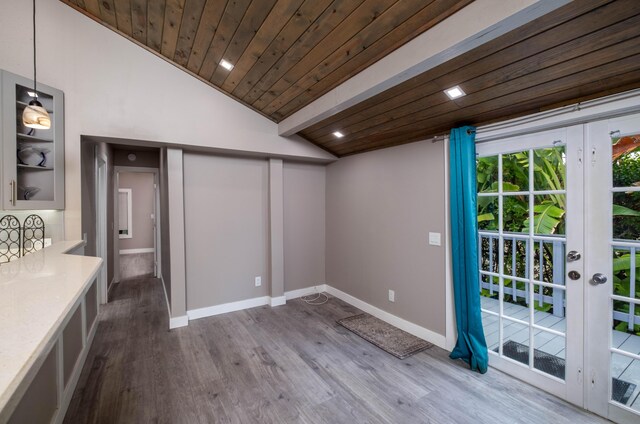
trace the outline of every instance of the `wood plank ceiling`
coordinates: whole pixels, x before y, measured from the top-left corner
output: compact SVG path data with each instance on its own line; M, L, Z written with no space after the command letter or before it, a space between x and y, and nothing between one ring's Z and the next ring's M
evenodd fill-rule
M97 21L135 41L277 122L293 113L352 76L459 10L472 0L181 0L61 0ZM235 66L230 72L219 64L222 58Z
M448 133L451 128L462 123L480 125L520 116L640 87L640 0L581 0L573 2L450 61L303 130L302 136L338 156L343 156L416 141ZM468 94L452 102L442 91L458 84ZM337 139L333 134L334 130L342 132L345 137Z
M467 0L406 1L395 0L60 0L129 38L277 122L292 114L349 78L471 2ZM459 123L480 125L640 87L640 0L579 0L570 3L536 20L301 131L300 135L339 157L416 141L443 134ZM448 99L442 90L459 84L468 95L453 101ZM230 72L218 64L222 58L236 65ZM331 134L339 130L346 136L338 139Z

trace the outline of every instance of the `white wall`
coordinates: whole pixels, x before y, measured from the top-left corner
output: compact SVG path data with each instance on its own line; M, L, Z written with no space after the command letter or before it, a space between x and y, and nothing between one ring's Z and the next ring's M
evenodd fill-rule
M327 166L326 226L326 283L380 309L445 336L445 270L446 234L445 219L445 143L424 141L401 146L347 157ZM429 246L428 232L437 232L442 234L442 246ZM388 289L395 290L395 302L388 301Z
M277 136L277 125L126 39L58 1L38 0L38 40L38 79L43 83L62 90L65 95L65 188L66 192L65 231L68 239L81 238L80 135L86 135L145 140L187 145L230 151L241 151L325 161L334 159L331 155L299 138L285 138ZM1 0L0 6L0 68L28 77L32 76L33 64L30 40L31 22L31 2L20 0Z
M118 173L119 188L127 188L132 190L132 237L119 239L119 250L136 249L143 249L154 248L153 222L151 216L154 211L155 194L154 189L154 173L128 172L121 172Z

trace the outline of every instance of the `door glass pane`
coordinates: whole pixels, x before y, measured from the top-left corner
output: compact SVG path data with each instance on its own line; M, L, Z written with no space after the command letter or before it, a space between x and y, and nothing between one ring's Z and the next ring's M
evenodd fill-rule
M504 252L503 275L508 276L522 278L526 278L528 274L528 268L527 264L529 252L528 243L528 238L524 239L506 235L503 237L504 241Z
M565 147L563 146L534 150L534 190L538 191L557 190L565 190L566 164Z
M560 379L565 379L565 358L566 338L561 336L543 331L541 331L534 335L534 368Z
M477 158L477 193L498 193L498 175L499 170L498 165L498 156L493 156L489 157Z
M529 364L529 326L513 321L507 319L503 319L503 356L507 357L527 365Z
M636 240L640 240L640 191L633 192L617 192L613 194L613 239ZM638 163L640 167L640 159Z
M553 195L541 195L535 196L533 233L541 235L550 235L554 234L565 235L566 195L562 194L555 194ZM526 231L528 231L528 218L526 224Z
M560 285L565 285L564 281L565 277L564 272L565 252L565 242L559 237L557 241L537 240L534 243L534 279L538 281Z
M508 316L522 321L529 322L529 316L530 314L528 305L529 291L526 283L504 278L503 283L503 312L505 316Z
M499 223L499 203L498 196L480 196L477 198L478 212L478 226L479 230L492 231L497 231Z
M640 361L624 355L613 353L611 359L611 400L631 408L640 412Z
M529 191L529 152L526 151L502 155L502 160L503 192L510 192Z
M622 137L616 137L612 138L613 187L628 187L637 186L640 181L640 162L637 160L640 153L640 135L636 134Z
M566 291L561 288L538 285L534 285L534 296L535 300L534 307L534 322L536 325L551 329L561 332L565 332L566 324L566 308L565 303L566 295Z
M529 215L528 196L512 195L505 195L503 198L503 231L513 233L519 233L528 232L528 226L527 226Z

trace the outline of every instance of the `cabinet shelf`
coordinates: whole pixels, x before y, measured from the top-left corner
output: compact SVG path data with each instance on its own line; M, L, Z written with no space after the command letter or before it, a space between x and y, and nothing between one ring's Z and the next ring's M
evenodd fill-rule
M18 164L17 163L17 167L20 169L38 170L42 171L45 170L51 171L55 169L52 167L44 167L36 165Z
M23 124L22 116L32 98L29 93L33 91L34 81L0 69L0 120L2 128L0 132L0 178L4 183L0 185L0 210L64 210L64 142L64 92L43 84L38 84L38 98L50 116L50 128L32 130Z
M28 104L28 103L17 100L16 103L18 105L23 108L27 106ZM47 111L49 114L53 114L55 112L52 110L47 109Z
M54 140L40 137L33 136L25 134L17 133L16 135L19 140L19 141L40 142L46 142L53 143Z

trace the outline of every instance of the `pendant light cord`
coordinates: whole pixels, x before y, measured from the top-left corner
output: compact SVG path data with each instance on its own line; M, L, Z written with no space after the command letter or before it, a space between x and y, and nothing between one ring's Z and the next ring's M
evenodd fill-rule
M36 0L33 0L33 52L34 58L33 62L34 66L34 89L35 99L39 98L38 97L37 89L36 68Z

